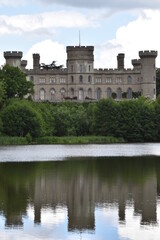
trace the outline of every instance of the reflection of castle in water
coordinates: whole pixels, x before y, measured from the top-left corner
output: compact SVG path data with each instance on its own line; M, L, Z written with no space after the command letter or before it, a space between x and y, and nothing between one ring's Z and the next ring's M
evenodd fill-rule
M141 214L142 218L141 220L141 224L152 224L157 222L156 206L157 202L157 180L154 174L150 179L139 185L135 185L131 183L125 184L121 179L117 179L116 183L112 184L105 181L104 182L100 181L98 177L93 176L89 176L85 174L80 174L73 177L69 182L64 179L63 180L57 176L52 175L46 179L43 175L38 177L35 182L35 193L34 197L35 209L35 223L41 223L40 215L41 216L40 212L42 207L49 204L51 206L56 208L57 204L67 205L68 209L68 230L80 230L84 229L93 230L95 229L95 216L94 214L96 205L100 205L104 203L113 204L117 203L119 211L119 220L125 222L125 212L127 200L134 200L134 214Z
M6 220L6 226L23 226L22 216L26 215L26 210L29 202L32 202L34 206L34 224L41 224L41 210L44 206L48 206L54 209L59 205L67 206L68 212L68 231L79 230L95 230L95 207L105 203L105 206L112 204L118 206L119 217L119 221L125 222L125 212L127 201L130 200L134 203L134 214L141 214L141 224L148 224L157 222L156 206L157 202L157 179L155 171L153 171L148 180L144 179L138 183L135 183L132 179L125 181L120 175L113 178L112 181L105 178L101 177L92 170L80 171L71 171L71 174L65 175L59 167L42 171L41 173L35 174L33 182L31 184L27 178L27 180L22 188L16 183L14 187L16 192L14 196L18 198L23 197L21 204L17 203L18 206L14 206L16 199L10 203L8 198L8 202L2 205L1 197L0 200L1 204L0 211L4 213Z

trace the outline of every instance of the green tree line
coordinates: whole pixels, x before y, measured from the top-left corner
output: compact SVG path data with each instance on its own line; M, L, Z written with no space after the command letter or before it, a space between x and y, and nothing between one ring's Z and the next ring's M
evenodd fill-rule
M26 80L26 76L18 68L14 68L7 65L0 70L0 135L9 136L27 137L29 139L35 139L39 137L50 136L107 136L124 139L127 142L141 142L160 141L160 98L159 96L155 102L140 96L137 100L124 100L118 102L112 99L103 99L97 102L81 103L68 101L59 103L36 103L31 100L31 95L33 92L33 84Z

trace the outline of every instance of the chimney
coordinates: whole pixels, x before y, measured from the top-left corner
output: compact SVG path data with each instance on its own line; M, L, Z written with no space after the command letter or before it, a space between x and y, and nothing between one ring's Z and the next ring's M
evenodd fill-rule
M117 68L120 69L124 69L124 60L125 54L121 53L119 53L117 57Z
M33 69L39 69L40 67L40 55L38 54L33 54Z

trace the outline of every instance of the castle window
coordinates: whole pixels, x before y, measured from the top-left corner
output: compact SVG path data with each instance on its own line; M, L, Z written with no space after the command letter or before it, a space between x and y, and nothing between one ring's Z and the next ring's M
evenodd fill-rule
M60 77L60 83L65 83L66 81L65 77Z
M39 77L39 82L40 84L44 84L46 82L45 78L41 77L40 79Z
M107 88L107 98L110 98L112 93L112 92L111 88Z
M88 83L91 83L92 79L92 77L90 76L88 76Z
M71 65L71 72L73 72L73 65Z
M128 76L127 80L129 85L130 84L132 83L132 77L130 76Z
M70 89L71 97L74 97L74 89L72 88Z
M100 77L96 77L96 83L101 83L102 82L102 78Z
M56 81L56 79L54 77L50 77L49 82L51 83L55 83Z
M132 89L130 88L128 88L127 93L127 98L130 99L132 98Z
M112 78L111 77L107 77L106 79L106 83L112 83Z
M79 89L79 100L83 100L84 98L84 91L81 87L81 89Z
M51 89L50 92L50 98L52 102L55 98L55 89Z
M154 75L153 79L154 83L156 81L156 77Z
M60 91L61 95L61 98L64 98L65 96L66 91L63 87Z
M118 88L117 91L117 99L120 100L122 96L122 93L121 88Z
M81 74L79 77L79 82L82 83L83 83L83 76Z
M156 95L156 89L154 87L153 92L153 94Z
M44 89L40 89L40 93L39 94L41 102L42 101L46 100L45 99L45 90Z
M74 76L71 76L71 83L74 83Z
M91 70L91 66L89 64L88 69L90 73Z
M101 89L99 87L97 90L97 100L100 100L101 98Z
M34 82L32 81L34 81L34 76L30 76L30 81Z
M92 98L92 89L90 87L88 90L88 97L91 98Z
M80 67L80 72L82 72L82 68L83 69L81 64Z
M116 79L116 83L118 83L118 84L122 83L122 81L121 77L117 77Z

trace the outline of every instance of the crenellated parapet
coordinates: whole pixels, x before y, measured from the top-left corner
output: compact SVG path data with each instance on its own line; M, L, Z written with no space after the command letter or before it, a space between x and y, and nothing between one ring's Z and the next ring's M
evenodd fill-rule
M149 57L156 58L158 54L158 52L157 51L152 50L150 51L139 51L139 57L142 58L151 58Z
M48 69L50 70L42 69L26 69L26 72L29 76L30 74L41 75L53 75L57 74L58 75L62 75L67 74L67 68L63 68L61 69Z
M14 58L15 60L15 58L20 59L22 58L23 54L21 51L8 51L4 52L4 58L6 59L10 58Z
M91 61L93 62L94 61L93 50L94 52L94 47L92 46L69 46L66 48L67 56L67 61L76 61L74 60L80 61L82 60Z
M88 50L89 51L94 51L94 46L67 46L66 50L69 51L80 51L78 50L84 51Z
M132 65L135 66L141 65L141 63L140 59L133 59L132 61Z
M6 60L6 64L8 64L8 65L21 68L21 59L23 55L24 54L20 51L6 51L8 52L4 52L4 57Z

